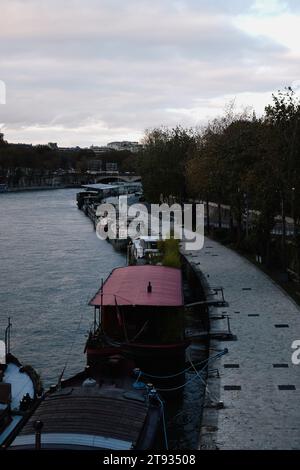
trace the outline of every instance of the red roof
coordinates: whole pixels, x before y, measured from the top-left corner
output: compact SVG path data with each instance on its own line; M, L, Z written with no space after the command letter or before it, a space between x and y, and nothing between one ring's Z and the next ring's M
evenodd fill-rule
M124 305L143 306L165 306L178 307L184 304L182 289L182 281L181 270L168 267L147 265L145 266L132 266L114 269L103 285L103 293L102 306ZM90 302L90 305L97 306L101 306L101 288ZM149 294L147 289L150 281L153 291Z

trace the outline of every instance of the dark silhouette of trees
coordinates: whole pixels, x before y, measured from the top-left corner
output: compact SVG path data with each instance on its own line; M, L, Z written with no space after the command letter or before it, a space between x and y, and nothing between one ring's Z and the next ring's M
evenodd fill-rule
M90 149L73 148L67 149L51 148L47 145L42 145L34 146L22 144L9 144L1 142L0 149L0 178L5 178L10 186L18 186L18 182L23 176L35 178L49 176L59 171L67 171L74 170L80 174L84 174L89 168L89 161L101 160L103 169L105 169L107 163L113 162L117 164L120 171L132 171L135 166L135 156L128 151L119 151L109 150L98 156Z
M184 200L187 196L187 191L185 179L185 163L188 157L195 147L195 138L193 130L177 127L173 129L159 128L146 132L144 140L144 149L139 158L138 169L142 177L144 190L146 197L152 201L158 202L162 194L166 197L171 196L175 197L178 201Z
M277 241L272 233L276 220L281 226L281 266L286 269L286 245L297 247L298 259L298 271L300 271L300 235L298 229L300 218L300 107L299 99L290 87L273 95L271 104L266 107L264 115L258 119L253 113L246 111L241 114L235 114L232 105L222 118L216 119L200 130L196 131L179 127L173 129L159 128L146 133L144 151L139 163L146 196L150 201L157 201L162 193L164 196L173 195L180 201L190 198L207 202L207 224L208 230L210 225L209 201L216 203L218 208L217 228L222 229L222 216L221 203L230 206L230 219L231 239L240 247L260 256L265 264L269 265L274 261L275 245ZM286 217L291 217L294 221L293 241L291 243L291 233L286 231Z

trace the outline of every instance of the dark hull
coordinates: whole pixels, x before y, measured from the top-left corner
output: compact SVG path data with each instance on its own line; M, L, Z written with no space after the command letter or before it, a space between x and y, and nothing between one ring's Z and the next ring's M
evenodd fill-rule
M113 354L124 354L128 357L139 360L146 360L165 359L169 360L179 358L185 355L185 351L190 342L182 342L182 343L167 345L158 345L130 344L124 343L117 346L106 346L101 345L101 347L87 345L86 352L88 357L105 357L110 356Z
M123 354L130 359L136 364L137 368L141 370L147 381L152 383L163 392L172 393L172 389L177 389L173 392L178 392L185 381L185 374L180 374L185 368L185 351L189 343L187 341L175 344L159 345L127 344L124 343L117 347L113 348L109 346L100 348L87 346L86 350L87 356L87 361L88 365L95 365L100 364L104 357L110 354Z
M130 239L108 239L108 240L112 245L116 251L121 251L126 252L128 244Z

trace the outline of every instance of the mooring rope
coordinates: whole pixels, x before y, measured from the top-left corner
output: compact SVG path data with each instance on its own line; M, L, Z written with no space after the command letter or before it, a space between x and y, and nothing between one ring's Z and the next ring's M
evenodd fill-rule
M157 376L145 373L139 370L137 379L136 380L136 384L143 375L150 378L163 379L175 378L193 369L195 370L196 374L195 376L188 380L183 384L176 387L168 388L156 388L157 391L162 392L168 392L177 391L183 388L188 384L198 379L200 379L203 385L207 388L207 385L201 374L208 366L211 361L216 360L229 352L227 348L221 352L216 355L201 362L195 365L190 360L191 366L183 371L179 372L179 373L166 376ZM199 372L195 367L206 363L205 367ZM208 390L208 392L212 397L212 395Z
M156 397L160 403L162 407L162 422L163 426L164 438L165 442L166 450L169 450L168 439L167 434L167 430L165 416L165 410L163 401L161 399L157 393Z
M58 385L60 385L62 379L69 362L70 356L73 350L74 345L75 343L76 337L79 331L81 324L83 316L83 310L82 310L79 322L76 329L69 351L67 355L66 361L61 373L58 380Z
M199 372L196 368L192 361L192 360L189 354L189 360L198 377L205 387L206 390L208 394L211 398L213 400L218 401L217 397L212 394L209 389L207 384ZM208 369L208 362L205 367L201 370L204 371L207 367Z
M177 391L183 388L188 384L194 381L199 378L197 374L195 377L193 377L187 381L183 384L179 386L171 388L161 389L163 388L156 388L157 391L162 392L166 392Z
M223 351L212 357L204 360L194 365L192 365L180 372L175 374L163 376L160 376L146 373L146 372L141 371L141 375L151 378L158 379L169 379L177 377L184 374L189 371L194 367L198 367L203 364L206 364L204 368L207 367L210 362L216 360L224 355L228 353L228 349L224 349Z

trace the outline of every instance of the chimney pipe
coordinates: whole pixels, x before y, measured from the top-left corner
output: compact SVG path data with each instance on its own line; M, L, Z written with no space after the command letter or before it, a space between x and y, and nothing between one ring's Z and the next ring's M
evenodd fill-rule
M35 450L40 450L41 448L41 431L43 427L43 422L39 420L38 420L34 422L34 428L36 432L35 437Z

